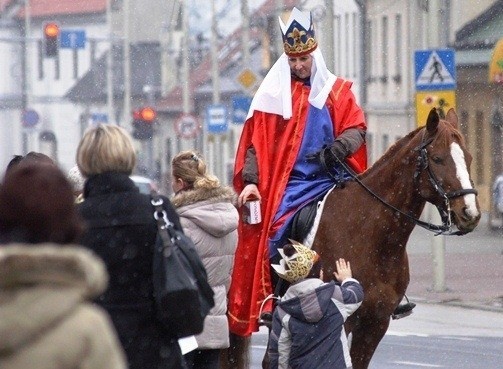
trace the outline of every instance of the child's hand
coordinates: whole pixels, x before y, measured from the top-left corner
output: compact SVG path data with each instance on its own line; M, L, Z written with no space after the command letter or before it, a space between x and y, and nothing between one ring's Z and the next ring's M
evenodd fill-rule
M336 271L334 271L334 275L336 279L340 282L342 282L346 279L352 277L352 273L349 261L347 263L344 258L340 258L340 259L336 261Z

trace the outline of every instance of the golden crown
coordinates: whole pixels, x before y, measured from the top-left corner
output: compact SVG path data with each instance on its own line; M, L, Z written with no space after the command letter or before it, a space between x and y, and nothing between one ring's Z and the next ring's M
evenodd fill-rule
M316 252L296 241L290 240L296 252L290 257L285 255L282 249L277 249L282 257L279 264L272 264L272 266L278 275L289 282L294 283L306 278L311 270L314 264L319 258L319 256Z
M311 14L309 17L301 12L297 8L293 8L289 20L286 25L279 19L282 34L284 50L288 56L297 57L309 54L317 48L317 43L315 36L314 28Z

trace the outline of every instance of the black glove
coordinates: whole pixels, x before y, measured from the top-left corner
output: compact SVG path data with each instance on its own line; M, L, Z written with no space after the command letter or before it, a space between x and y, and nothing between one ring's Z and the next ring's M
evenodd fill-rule
M330 148L330 152L333 157L339 159L338 161L343 161L348 155L348 151L347 149L341 141L337 140L336 139Z
M322 164L328 168L332 168L336 165L341 161L345 159L347 155L347 150L341 141L335 140L331 147L325 147L317 153L306 156L308 160L318 159Z

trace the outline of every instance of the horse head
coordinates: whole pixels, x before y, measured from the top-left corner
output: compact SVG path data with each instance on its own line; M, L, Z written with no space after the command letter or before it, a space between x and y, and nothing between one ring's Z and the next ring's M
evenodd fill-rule
M418 189L420 196L438 208L445 224L449 226L453 223L461 233L471 232L477 225L481 216L477 195L477 191L473 188L469 172L472 158L466 147L464 139L458 128L458 118L454 109L450 109L443 120L435 108L430 111L424 128L420 146L417 148L419 153L415 178L418 183Z

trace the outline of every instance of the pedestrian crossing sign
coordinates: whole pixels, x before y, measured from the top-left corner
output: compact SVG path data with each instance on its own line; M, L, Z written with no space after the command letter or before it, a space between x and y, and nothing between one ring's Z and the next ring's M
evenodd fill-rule
M419 91L444 90L454 90L456 86L455 54L453 49L435 49L433 50L419 50L415 52L415 72L416 90Z

